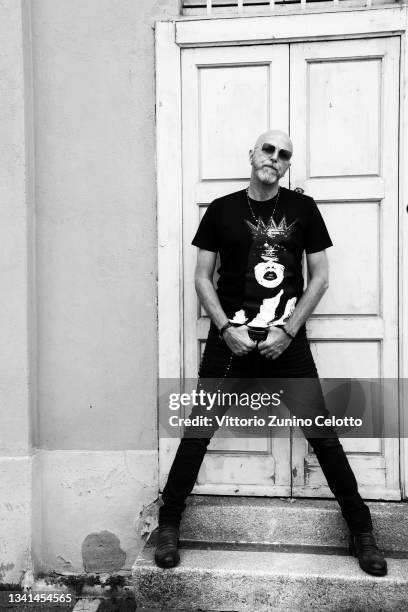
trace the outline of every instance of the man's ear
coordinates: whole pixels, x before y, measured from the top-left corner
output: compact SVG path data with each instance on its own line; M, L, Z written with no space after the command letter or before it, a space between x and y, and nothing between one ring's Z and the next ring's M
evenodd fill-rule
M251 148L249 151L249 160L252 166L253 156L253 151Z

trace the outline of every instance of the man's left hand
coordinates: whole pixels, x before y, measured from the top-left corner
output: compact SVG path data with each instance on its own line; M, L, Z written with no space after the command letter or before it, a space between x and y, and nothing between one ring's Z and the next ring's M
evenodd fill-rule
M261 355L267 358L274 359L280 356L283 351L288 347L291 342L290 338L282 329L272 326L269 330L267 338L263 341L258 343L258 349Z

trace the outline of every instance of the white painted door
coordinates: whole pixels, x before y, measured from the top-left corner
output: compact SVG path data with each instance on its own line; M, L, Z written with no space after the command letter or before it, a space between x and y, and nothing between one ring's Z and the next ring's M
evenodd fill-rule
M273 124L289 127L289 87L288 76L289 49L287 45L189 49L182 51L183 218L184 304L184 374L186 378L195 378L209 328L209 319L200 307L194 291L194 271L197 249L190 244L206 206L216 197L245 187L248 183L250 169L248 153L257 134ZM217 439L217 433L210 445L194 491L204 493L263 495L290 495L290 439Z
M295 146L290 187L301 186L316 199L324 215L335 246L329 250L331 269L331 286L309 324L309 332L320 375L327 377L397 377L397 283L398 64L399 50L397 37L333 42L182 49L183 271L183 377L195 378L209 326L209 320L197 302L193 279L197 251L190 243L206 206L216 197L246 187L249 177L248 151L256 135L269 127L278 127L290 131ZM214 438L206 457L194 493L266 495L330 495L314 457L303 440L294 438L291 463L290 439L225 441ZM344 443L365 497L398 499L398 442L394 440L355 440ZM173 454L169 446L169 464Z
M328 251L330 267L330 287L309 322L308 331L320 377L385 378L398 378L398 193L399 37L378 39L337 41L291 45L291 134L296 149L291 170L291 186L301 186L316 199L326 222L334 244ZM398 439L343 439L343 444L359 483L362 495L367 498L395 499L400 497ZM294 437L293 456L293 495L322 496L330 494L316 459L304 439ZM397 420L398 406L396 401L387 405L387 418Z

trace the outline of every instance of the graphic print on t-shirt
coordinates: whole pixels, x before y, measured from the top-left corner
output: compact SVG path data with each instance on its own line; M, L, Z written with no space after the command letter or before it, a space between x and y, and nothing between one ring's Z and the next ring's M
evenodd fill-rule
M291 235L296 220L288 225L285 215L283 216L278 226L272 216L266 225L260 216L256 225L245 219L244 220L250 230L253 240L249 254L245 279L244 306L236 312L231 322L239 324L246 324L251 327L266 327L270 325L282 325L291 316L298 298L293 294L297 291L293 281L293 254L285 246Z

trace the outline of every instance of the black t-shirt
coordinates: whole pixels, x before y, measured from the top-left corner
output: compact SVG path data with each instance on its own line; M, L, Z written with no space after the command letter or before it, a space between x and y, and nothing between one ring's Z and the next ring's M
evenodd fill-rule
M302 258L303 250L308 254L321 251L332 245L326 226L314 200L310 197L281 187L279 195L270 200L261 202L250 199L249 207L245 189L214 200L208 207L191 244L203 249L220 253L219 277L217 291L222 306L230 320L258 327L270 325L283 325L289 318L303 292ZM300 332L305 333L304 326Z

